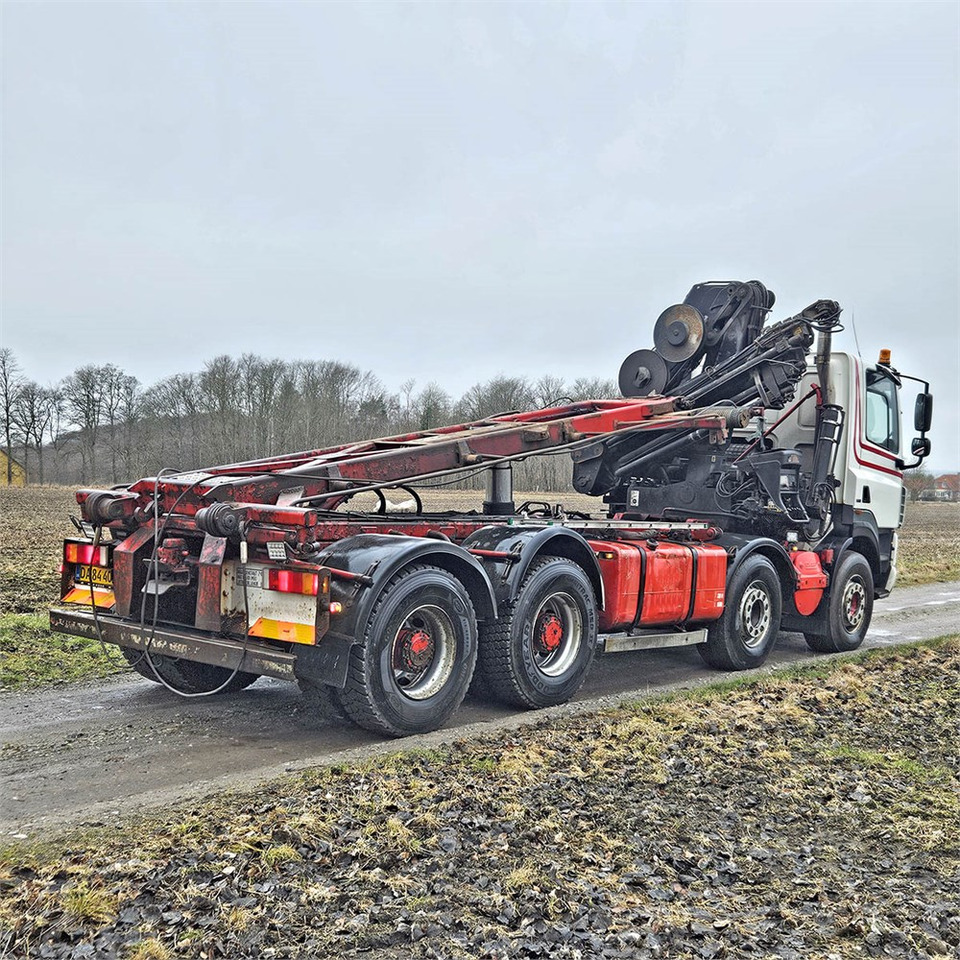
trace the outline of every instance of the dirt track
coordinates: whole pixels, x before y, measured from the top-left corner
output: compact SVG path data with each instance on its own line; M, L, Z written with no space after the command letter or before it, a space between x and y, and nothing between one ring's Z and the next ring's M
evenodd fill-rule
M299 712L300 700L295 686L263 680L242 694L183 702L152 683L136 678L4 696L0 702L0 732L4 745L0 759L0 834L30 834L68 821L107 821L116 811L131 812L141 807L208 793L227 785L251 784L287 770L344 757L397 750L397 742L384 742L361 730L312 724ZM704 668L696 651L690 648L656 653L619 654L598 661L576 702L555 710L564 713L717 679L719 675ZM884 646L956 632L960 582L900 589L878 605L867 646ZM447 728L417 742L434 743L520 724L537 716L468 701ZM775 667L812 657L800 636L784 635L770 663Z

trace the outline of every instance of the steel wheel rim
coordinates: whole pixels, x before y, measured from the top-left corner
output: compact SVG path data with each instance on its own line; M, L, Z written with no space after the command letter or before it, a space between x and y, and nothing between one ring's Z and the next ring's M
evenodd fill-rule
M864 619L866 608L866 590L862 579L858 576L854 576L849 580L844 589L841 603L842 615L845 629L852 632L857 630L861 625Z
M583 619L579 606L568 593L553 593L541 603L532 620L532 627L530 640L534 665L539 672L548 677L558 677L567 671L576 659L583 641Z
M441 607L431 604L424 604L412 610L398 627L391 645L391 671L394 684L403 696L416 701L426 700L436 695L445 685L453 672L456 656L456 636L451 618Z
M761 646L770 628L772 617L772 606L768 590L762 582L758 580L752 582L744 592L739 606L738 623L741 641L746 649L755 649Z

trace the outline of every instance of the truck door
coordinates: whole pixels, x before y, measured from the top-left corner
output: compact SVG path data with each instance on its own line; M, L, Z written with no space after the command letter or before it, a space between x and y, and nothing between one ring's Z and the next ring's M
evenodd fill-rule
M896 529L900 526L902 498L901 435L898 385L891 372L880 366L864 368L862 380L858 374L857 407L853 434L855 463L851 465L856 476L855 508L868 510L872 512L880 529Z

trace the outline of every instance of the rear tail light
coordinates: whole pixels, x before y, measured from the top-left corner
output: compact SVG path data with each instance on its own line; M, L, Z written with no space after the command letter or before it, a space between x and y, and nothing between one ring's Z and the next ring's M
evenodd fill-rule
M319 587L319 576L315 573L284 569L268 569L267 574L267 589L285 593L292 593L317 596Z
M67 542L64 546L64 561L72 564L93 565L107 567L110 563L110 547L102 545L95 548L92 544L88 544L72 542Z

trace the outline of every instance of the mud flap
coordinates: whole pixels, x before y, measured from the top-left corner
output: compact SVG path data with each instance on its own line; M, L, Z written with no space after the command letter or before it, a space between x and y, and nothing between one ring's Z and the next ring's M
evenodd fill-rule
M296 660L294 664L294 673L298 680L303 680L316 684L322 683L342 690L346 684L350 653L354 640L350 637L328 631L317 646L298 645Z

